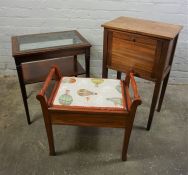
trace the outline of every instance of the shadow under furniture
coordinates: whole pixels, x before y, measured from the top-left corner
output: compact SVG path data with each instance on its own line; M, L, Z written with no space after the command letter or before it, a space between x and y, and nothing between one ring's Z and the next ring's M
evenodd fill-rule
M91 45L78 31L74 30L72 31L68 31L47 33L15 36L12 37L12 54L14 58L16 66L18 76L24 105L28 124L31 124L27 100L27 94L25 85L44 81L48 73L50 68L54 64L58 64L63 74L67 76L75 76L83 74L86 74L86 78L90 76L90 49ZM85 70L77 60L77 55L81 54L85 54Z

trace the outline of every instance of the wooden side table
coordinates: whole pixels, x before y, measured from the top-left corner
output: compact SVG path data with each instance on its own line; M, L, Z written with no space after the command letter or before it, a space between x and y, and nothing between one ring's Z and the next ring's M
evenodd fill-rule
M49 33L37 34L17 36L12 36L12 54L14 58L18 75L22 96L26 114L28 123L29 124L31 123L30 118L27 100L27 96L25 84L29 84L44 81L47 75L50 68L53 64L57 64L61 68L63 75L70 76L76 76L82 74L86 74L86 78L90 76L90 49L91 45L78 31L72 30L74 31L69 31ZM85 71L82 67L77 60L77 55L85 53Z
M182 26L157 22L146 20L137 19L128 17L120 17L116 19L106 23L102 25L104 28L104 37L103 60L103 78L106 78L108 73L108 68L118 70L117 74L117 78L121 78L121 72L126 72L133 69L138 77L155 82L155 86L153 96L149 117L147 126L147 130L149 130L152 122L155 109L159 94L160 96L157 111L160 111L168 81L172 64L179 33L182 28ZM162 84L162 88L161 93L159 92Z

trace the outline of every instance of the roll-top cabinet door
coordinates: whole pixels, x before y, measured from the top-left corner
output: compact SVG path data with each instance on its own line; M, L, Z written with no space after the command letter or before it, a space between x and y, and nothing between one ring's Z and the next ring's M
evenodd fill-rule
M110 31L112 30L108 31L108 40L107 55L108 59L107 60L107 64L108 68L109 68L125 72L130 70L133 69L137 75L143 78L145 78L149 80L155 79L156 77L157 66L159 62L162 44L161 44L160 40L157 39L152 37L141 35L126 32L114 31Z

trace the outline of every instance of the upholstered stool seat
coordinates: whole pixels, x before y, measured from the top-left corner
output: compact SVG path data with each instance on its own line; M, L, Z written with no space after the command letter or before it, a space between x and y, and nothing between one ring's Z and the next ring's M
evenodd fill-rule
M126 110L125 100L124 96L125 96L123 84L121 80L108 79L92 78L87 78L67 77L62 77L57 91L54 97L53 102L53 106L55 106L61 108L69 106L70 108L74 108L81 107L87 108L87 107L95 109L120 110Z
M137 106L141 104L140 98L138 94L136 83L134 79L133 73L128 73L125 80L126 81L110 79L90 78L66 77L62 77L62 76L57 66L54 66L50 71L43 86L43 87L37 97L41 104L45 124L49 143L50 155L55 155L55 152L53 136L52 125L58 124L67 125L83 126L100 127L123 128L125 129L124 140L123 145L122 156L122 160L127 160L127 152L129 141ZM53 87L49 96L47 98L47 90L49 86L53 79L55 79L55 83ZM134 96L131 99L129 92L129 84L133 91Z

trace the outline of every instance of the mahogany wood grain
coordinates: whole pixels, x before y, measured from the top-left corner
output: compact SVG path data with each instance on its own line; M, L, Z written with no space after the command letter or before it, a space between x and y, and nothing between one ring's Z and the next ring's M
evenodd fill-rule
M79 113L73 113L69 110L70 111L63 114L65 115L62 115L62 111L58 113L53 111L53 108L51 108L50 111L52 124L60 124L69 125L84 126L103 127L123 128L124 128L128 121L129 120L125 120L125 116L123 115L118 114L114 115L110 113L110 114L106 112L102 115L99 115L97 112L93 114L91 113L83 113L85 112Z
M109 41L109 45L112 44L109 53L109 57L108 66L111 67L116 67L116 69L124 72L129 70L134 67L135 71L139 74L146 74L144 75L150 78L153 72L154 63L156 52L156 48L157 42L156 40L148 39L148 37L137 36L137 37L131 36L129 37L134 39L128 40L127 39L122 37L121 35L124 35L120 32L113 32L112 41ZM117 37L115 37L119 34L121 36Z

